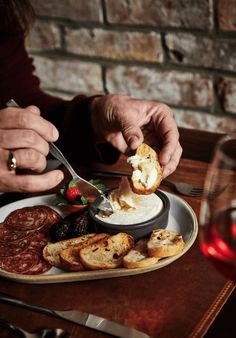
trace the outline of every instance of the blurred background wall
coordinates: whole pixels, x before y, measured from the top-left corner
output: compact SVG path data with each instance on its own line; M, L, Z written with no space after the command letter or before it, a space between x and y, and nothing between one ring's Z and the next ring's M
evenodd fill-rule
M41 85L47 92L68 98L80 93L91 95L98 93L123 93L138 98L144 98L164 102L172 107L178 125L182 127L221 132L226 132L236 129L236 0L59 0L30 0L36 12L36 21L27 42L28 50L35 60L36 74L41 78Z

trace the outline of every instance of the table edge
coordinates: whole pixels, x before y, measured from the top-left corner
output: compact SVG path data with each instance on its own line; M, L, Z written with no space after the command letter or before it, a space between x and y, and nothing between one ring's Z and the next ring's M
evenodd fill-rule
M234 290L236 286L232 281L227 281L222 289L213 302L208 310L204 315L200 321L195 327L189 338L193 338L202 337L204 336L215 319L230 296Z

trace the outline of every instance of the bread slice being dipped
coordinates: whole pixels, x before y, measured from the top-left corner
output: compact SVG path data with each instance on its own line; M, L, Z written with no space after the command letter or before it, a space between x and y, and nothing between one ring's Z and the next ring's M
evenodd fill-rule
M163 176L163 168L159 162L158 155L155 150L148 145L144 143L138 147L134 156L129 157L127 161L131 164L133 170L132 171L131 182L132 190L136 193L145 195L150 194L156 191L160 184Z

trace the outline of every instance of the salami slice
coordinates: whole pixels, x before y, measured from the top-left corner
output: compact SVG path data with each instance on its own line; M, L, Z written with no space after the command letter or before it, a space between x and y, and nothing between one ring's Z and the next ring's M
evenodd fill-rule
M12 242L10 243L0 242L0 257L7 257L17 255L23 252L29 247L30 241L30 237L26 238L25 238L19 241Z
M38 263L33 266L23 274L32 275L41 274L45 273L51 269L52 268L51 264L50 264L41 257L39 257L39 259Z
M43 205L39 207L42 207L44 209L47 214L47 217L45 221L45 225L39 230L41 231L45 231L43 232L48 233L49 230L53 224L59 223L62 219L61 215L56 211L50 207L45 205Z
M48 242L48 232L51 226L52 225L61 221L62 217L53 209L45 205L38 205L36 206L26 207L13 211L8 215L3 223L0 223L0 268L6 271L22 274L30 274L34 275L44 273L53 267L43 258L42 252L45 246Z
M47 218L47 213L45 209L39 206L34 206L30 207L26 207L12 211L6 218L4 222L4 226L8 229L9 229L20 231L35 230L45 225L45 221Z
M22 231L12 230L5 228L4 224L2 222L0 225L0 242L9 243L7 244L14 242L19 241L26 238L31 236L32 232L31 230L27 231Z
M40 253L42 253L44 247L48 242L48 238L44 233L37 231L31 236L30 241L29 248L36 251Z
M50 224L54 224L59 222L62 218L60 214L52 208L46 205L43 205L44 209L46 210L48 214L48 218L47 220Z
M35 252L29 249L22 253L9 257L1 257L0 260L0 268L6 271L20 274L24 274L38 264L40 260L38 254Z

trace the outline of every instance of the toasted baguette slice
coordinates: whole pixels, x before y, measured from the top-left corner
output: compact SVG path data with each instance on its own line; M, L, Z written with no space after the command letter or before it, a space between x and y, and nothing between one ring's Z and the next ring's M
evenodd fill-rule
M142 143L137 149L135 155L128 158L128 162L132 164L131 165L133 169L131 179L131 183L132 189L135 193L140 194L150 194L156 191L160 184L162 179L163 169L159 162L158 156L155 150L146 144Z
M147 239L141 239L135 244L134 248L129 251L128 254L123 257L123 263L124 267L131 269L136 268L142 268L150 266L154 264L158 261L158 258L154 257L149 257L147 249Z
M109 236L108 234L102 233L96 235L92 237L87 238L86 240L81 243L79 243L72 245L65 249L61 251L59 255L60 257L60 265L63 270L70 271L79 271L86 270L80 261L79 255L79 251L83 248Z
M58 243L49 243L44 247L43 252L43 256L45 260L49 262L52 266L59 267L60 267L61 263L60 262L60 257L59 255L61 251L67 248L72 245L79 244L80 244L97 235L95 233L91 233L86 235L57 242Z
M117 233L119 234L109 236L109 237L101 240L80 250L79 254L81 262L86 268L91 270L106 269L111 269L116 268L122 265L123 258L133 247L134 242L133 237L125 233Z
M147 243L147 247L149 255L155 257L160 258L172 256L180 253L183 249L185 244L181 235L174 231L172 231L164 229L158 229L153 231L150 238Z

